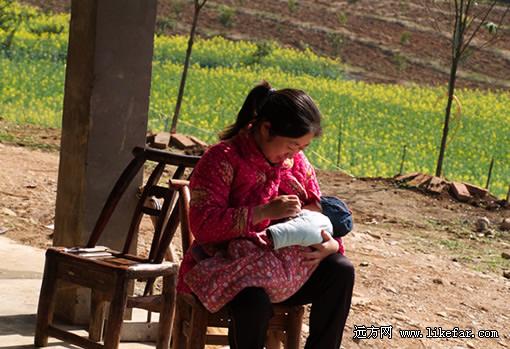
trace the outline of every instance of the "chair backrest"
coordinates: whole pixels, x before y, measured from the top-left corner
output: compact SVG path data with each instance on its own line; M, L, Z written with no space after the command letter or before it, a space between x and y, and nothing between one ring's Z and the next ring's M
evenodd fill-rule
M137 147L133 149L134 158L125 169L115 184L107 199L89 239L86 247L94 247L98 241L120 200L131 182L147 161L157 162L157 164L148 178L133 214L123 247L122 254L128 253L138 227L144 214L152 215L157 217L154 235L147 261L153 263L159 263L164 259L164 255L177 228L180 219L188 215L179 213L189 207L189 192L187 181L181 180L185 173L186 168L193 168L201 157L177 154L145 147ZM158 183L167 165L177 167L168 186L159 186ZM164 200L160 208L148 207L146 203L148 198L153 197ZM178 200L179 195L183 196L182 200ZM176 205L177 201L182 202ZM184 202L188 202L187 207Z
M186 192L181 195L180 205L180 209L179 214L180 212L181 234L181 239L182 249L183 253L187 253L186 252L194 241L193 235L191 231L189 218L190 202L190 192L188 187Z

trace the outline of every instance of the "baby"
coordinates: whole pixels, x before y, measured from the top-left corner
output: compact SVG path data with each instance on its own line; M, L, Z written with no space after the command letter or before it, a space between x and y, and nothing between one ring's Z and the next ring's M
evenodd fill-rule
M322 196L320 201L322 213L304 209L299 215L287 221L273 225L267 228L266 232L268 237L272 241L274 249L278 249L293 245L308 246L320 243L324 240L321 235L321 231L324 230L334 237L340 237L345 235L352 230L353 226L352 214L344 202L336 197L326 196Z

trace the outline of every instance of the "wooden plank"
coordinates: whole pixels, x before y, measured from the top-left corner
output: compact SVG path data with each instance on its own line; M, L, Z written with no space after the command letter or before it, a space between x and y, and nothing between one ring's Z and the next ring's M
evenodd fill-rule
M106 271L90 268L86 270L87 264L83 264L79 265L67 262L61 262L58 266L58 278L79 285L100 291L109 294L117 279L115 271L112 269Z
M55 301L57 286L57 273L55 261L50 255L50 258L47 257L45 262L44 273L39 298L34 342L36 346L41 347L47 346L48 342L48 333L49 327L53 319L53 314L55 305Z
M197 156L187 155L172 153L163 150L155 149L148 147L144 148L140 147L135 147L133 151L134 154L137 154L141 152L145 154L143 155L149 160L157 162L163 162L167 164L178 166L183 166L193 168L201 157Z
M128 297L128 301L127 306L129 308L138 308L147 310L153 312L160 312L162 308L163 304L163 299L161 295L153 295L149 296L136 296Z
M227 334L207 334L206 337L206 343L209 345L228 345L229 343Z
M83 348L90 349L103 349L104 347L103 345L93 342L85 338L70 332L65 331L56 327L49 325L48 332L50 336L78 346Z
M106 315L107 304L106 297L93 288L91 296L91 309L89 325L89 339L93 341L98 342L102 340L103 336L105 313Z

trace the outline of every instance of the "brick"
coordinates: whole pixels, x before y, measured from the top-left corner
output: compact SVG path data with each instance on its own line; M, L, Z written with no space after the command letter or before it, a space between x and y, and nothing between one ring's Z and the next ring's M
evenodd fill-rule
M191 136L188 136L195 144L200 146L204 148L209 146L208 145L206 142L205 142L201 140L194 136L190 135Z
M169 145L175 147L179 149L183 149L190 148L195 146L195 143L187 136L182 134L176 133L175 134L171 134Z
M420 174L419 172L415 172L415 173L404 174L396 177L395 180L398 181L402 181L404 182L410 180L414 178Z
M472 184L467 183L463 183L472 196L479 198L485 198L488 194L488 190L485 189Z
M164 149L166 148L169 142L170 138L170 134L167 132L160 132L156 134L154 138L154 142L150 144L153 148Z
M456 182L452 182L451 184L451 188L454 195L459 201L467 201L471 199L471 195L466 186L462 183Z
M155 139L155 134L149 131L147 132L146 133L146 144L150 144L154 143Z
M430 181L427 185L426 189L431 192L434 193L438 194L442 193L445 188L446 187L447 187L449 183L443 179L438 177L433 176Z
M411 181L407 182L407 185L412 188L414 187L418 188L419 187L425 186L432 176L425 174L420 174L413 179Z

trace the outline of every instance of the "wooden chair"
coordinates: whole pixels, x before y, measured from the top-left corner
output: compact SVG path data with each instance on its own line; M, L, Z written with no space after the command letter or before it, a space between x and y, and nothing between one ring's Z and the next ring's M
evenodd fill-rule
M84 348L101 348L112 349L118 347L124 314L127 307L142 308L151 311L160 312L157 348L168 349L170 340L175 307L175 286L178 267L177 263L163 261L182 214L185 203L189 202L189 189L185 180L181 180L186 168L193 168L200 157L179 155L148 148L134 148L134 158L120 176L106 202L86 246L73 248L55 247L47 249L45 267L39 301L34 342L36 347L47 346L48 336L55 337ZM57 285L60 280L91 288L91 319L89 325L89 339L54 326L52 322ZM147 161L158 162L148 179L135 209L122 251L115 251L105 247L97 247L96 244L120 199L133 179ZM148 258L129 254L129 250L140 222L144 213L155 217L155 230ZM146 281L145 291L142 297L128 296L129 290L134 280ZM167 165L177 166L168 187L157 185ZM163 284L161 295L152 295L154 280L162 276ZM147 207L148 198L153 196L163 201L159 208ZM97 343L102 339L104 315L109 302L109 307L107 323L104 335L104 344Z
M190 294L178 293L172 337L172 349L203 349L206 344L215 345L228 345L228 336L219 334L207 334L207 327L229 328L230 317L226 307L215 313L210 313L201 303L196 296ZM304 310L304 306L287 306L279 304L274 304L274 315L269 324L265 348L272 349L280 348L282 341L285 349L298 349L300 345L300 339ZM189 202L183 202L183 210L181 218L182 250L187 251L194 239L191 233L188 216L189 208Z

